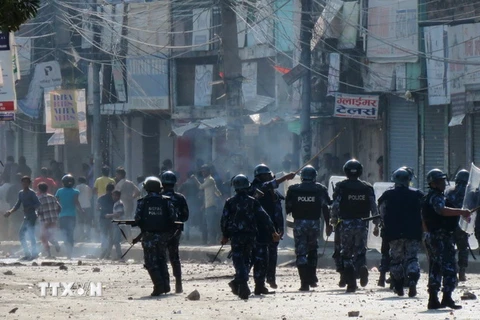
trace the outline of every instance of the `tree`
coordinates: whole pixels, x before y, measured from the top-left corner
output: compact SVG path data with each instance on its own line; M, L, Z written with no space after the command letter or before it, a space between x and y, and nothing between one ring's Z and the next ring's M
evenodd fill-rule
M35 16L40 5L40 0L0 0L0 30L7 32L18 31L20 27L23 23L29 19L33 18Z

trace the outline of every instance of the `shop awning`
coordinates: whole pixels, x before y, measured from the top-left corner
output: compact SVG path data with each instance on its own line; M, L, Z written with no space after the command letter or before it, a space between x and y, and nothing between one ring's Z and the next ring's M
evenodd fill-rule
M59 145L63 145L65 144L65 140L64 133L62 129L60 129L51 136L48 141L47 145L50 146ZM86 131L82 131L79 135L80 140L80 144L88 144L87 139L87 133Z
M465 114L461 114L459 115L453 116L450 121L448 126L451 127L459 125L462 125L463 119L465 118Z

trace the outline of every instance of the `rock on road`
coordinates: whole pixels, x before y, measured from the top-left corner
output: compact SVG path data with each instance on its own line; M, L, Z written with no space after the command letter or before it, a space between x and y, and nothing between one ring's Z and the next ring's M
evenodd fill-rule
M479 294L480 275L468 274L469 281L465 284L461 284L454 294L454 299L462 305L464 309L453 312L449 309L434 311L427 311L426 273L422 273L418 288L419 294L416 298L397 297L387 289L376 287L377 272L370 272L370 283L355 294L347 294L337 286L338 276L333 270L323 269L318 271L319 287L310 292L302 293L298 292L299 280L295 268L287 267L278 269L278 287L276 295L258 296L251 295L249 301L242 301L231 293L227 284L233 271L233 266L225 264L210 264L184 263L184 293L180 294L171 293L159 298L151 298L152 285L145 270L141 264L112 263L102 264L94 260L83 260L80 265L75 261L62 260L67 264L67 270L62 270L57 266L41 266L38 260L38 266L32 266L31 262L23 266L3 265L0 269L0 319L114 319L118 320L135 319L255 319L383 319L478 319L478 300L460 301L460 295L466 290ZM101 282L103 287L102 297L77 296L53 297L49 288L46 297L41 297L38 282L76 282L80 283ZM186 299L187 295L196 289L200 294L200 301L190 301ZM359 311L359 317L348 317L348 311ZM249 284L253 292L253 278ZM172 289L175 281L171 275ZM64 291L60 287L59 296Z

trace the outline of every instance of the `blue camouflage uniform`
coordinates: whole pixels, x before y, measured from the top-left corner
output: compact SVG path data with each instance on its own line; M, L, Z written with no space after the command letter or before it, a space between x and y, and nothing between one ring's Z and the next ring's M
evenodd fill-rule
M342 266L340 273L344 273L349 277L358 277L360 272L364 272L368 275L368 269L366 269L366 251L368 232L368 222L362 220L362 218L368 218L370 214L377 215L378 211L373 188L370 184L361 180L356 180L346 179L336 184L333 196L332 215L332 222L340 232L340 239ZM350 279L350 287L356 287L355 280ZM378 225L379 221L374 219L374 223Z
M469 255L468 242L468 234L461 229L458 225L454 233L454 240L458 250L458 265L460 268L464 268L468 267L468 259ZM445 191L445 195L449 206L455 208L462 208L464 200L466 189L466 183L459 183L453 188L451 188Z
M451 295L457 284L457 268L455 256L454 239L453 234L458 224L459 217L449 217L441 215L441 210L446 207L446 199L444 193L432 188L425 198L422 210L422 216L427 233L425 235L425 244L428 252L429 262L429 271L428 290L430 294L437 294L441 287L443 277L443 292Z
M264 226L267 230L270 239L275 231L273 223L258 201L244 192L239 192L234 196L226 200L221 219L221 230L224 238L230 239L232 252L232 259L235 270L235 276L234 281L237 285L246 284L248 280L249 270L251 266L251 261L259 226Z
M421 191L401 185L396 185L395 188L385 191L378 201L380 211L384 225L383 230L383 241L389 244L390 250L390 270L392 279L397 288L403 288L405 277L408 281L408 285L411 287L416 285L420 276L420 268L417 256L422 236L422 220L421 216L422 200L424 195Z
M174 222L177 218L176 210L170 198L151 191L146 197L138 200L135 216L136 225L139 226L142 232L142 245L144 253L144 266L149 273L155 286L161 288L159 293L166 293L170 291L169 278L167 263L166 251L168 243L172 238L176 230Z
M181 231L183 230L178 230L168 243L167 248L170 262L172 266L172 270L173 274L176 279L181 279L182 272L181 271L181 264L179 254L179 243L181 236ZM172 203L175 208L177 216L177 221L184 223L188 220L189 216L189 209L185 197L180 193L175 192L173 189L166 189L160 194L170 197Z
M273 242L270 231L269 233L263 225L259 227L257 237L257 242L255 247L254 276L256 275L256 280L261 281L265 274L268 283L275 283L276 273L276 268L278 256L278 248L279 242ZM276 190L279 186L276 179L266 182L262 182L258 179L253 179L249 193L252 197L255 193L256 188L257 189L263 192L264 196L258 199L262 207L269 216L274 226L276 232L280 234L284 234L284 219L281 201L285 198Z
M328 194L327 188L319 183L306 181L299 184L292 185L288 189L286 199L286 213L292 213L294 220L294 237L295 243L296 263L304 289L308 289L307 285L315 285L317 281L316 272L318 257L317 251L318 247L318 239L320 232L320 217L322 212L327 223L330 219L328 206L331 201Z

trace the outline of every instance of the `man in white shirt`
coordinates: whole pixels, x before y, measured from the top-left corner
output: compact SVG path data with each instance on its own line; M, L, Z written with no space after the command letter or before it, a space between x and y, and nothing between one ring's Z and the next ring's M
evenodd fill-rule
M78 214L77 218L79 226L77 229L79 234L79 239L85 241L91 241L93 222L92 197L92 189L87 185L87 181L85 177L79 177L78 181L79 183L75 188L80 192L78 198L81 207L84 211L84 214Z
M221 213L217 206L217 201L221 194L217 187L214 179L211 175L211 168L207 165L203 165L201 169L202 174L204 178L204 182L202 183L199 182L195 175L192 175L192 177L197 184L200 190L204 190L204 206L205 220L207 228L207 244L211 245L215 245L219 243L220 239L220 226L218 222L221 217Z
M135 184L131 181L126 179L126 172L123 167L117 167L116 172L115 181L116 179L115 191L119 191L121 194L121 199L124 207L125 219L133 219L134 215L134 211L136 207L136 201L140 195L140 191ZM128 239L131 240L131 227L126 227L124 230Z

